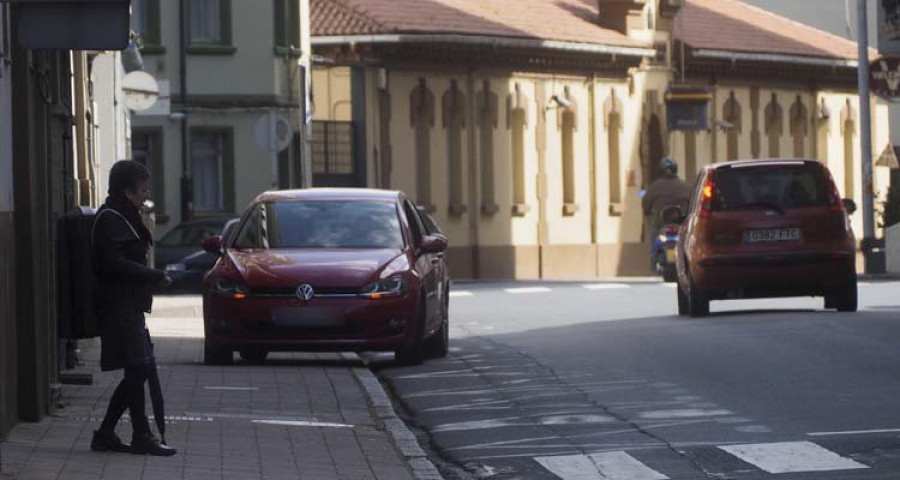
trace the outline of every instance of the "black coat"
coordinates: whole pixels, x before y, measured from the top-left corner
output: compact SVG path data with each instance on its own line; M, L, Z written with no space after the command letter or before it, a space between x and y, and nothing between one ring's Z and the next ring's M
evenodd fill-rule
M152 349L146 329L144 314L152 311L152 287L164 278L165 272L147 267L148 243L137 233L144 225L133 225L119 211L121 207L114 209L105 204L97 214L93 231L93 243L94 263L98 278L95 301L95 306L101 325L101 369L105 371L119 369L129 366L150 364L153 359ZM127 216L134 218L136 212L126 212Z

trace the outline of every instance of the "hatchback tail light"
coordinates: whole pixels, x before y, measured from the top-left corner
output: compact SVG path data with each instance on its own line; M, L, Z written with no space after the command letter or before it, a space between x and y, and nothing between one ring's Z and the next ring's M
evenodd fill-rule
M714 170L710 170L701 189L700 198L700 207L699 216L702 218L708 218L711 216L712 206L715 196Z

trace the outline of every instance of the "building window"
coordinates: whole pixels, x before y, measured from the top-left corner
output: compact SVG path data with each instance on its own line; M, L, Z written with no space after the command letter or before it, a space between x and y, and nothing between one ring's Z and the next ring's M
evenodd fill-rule
M299 2L295 0L274 0L275 14L274 22L275 28L275 44L277 53L285 55L297 51L301 47L299 19L300 17L299 6Z
M447 177L449 196L449 214L456 216L462 215L467 210L463 198L464 193L463 188L464 181L463 174L463 132L466 127L467 109L467 96L458 88L457 80L453 79L450 88L442 96L443 126L446 130Z
M507 126L511 131L510 137L511 141L512 199L512 212L514 216L524 216L528 211L526 196L526 165L525 161L526 141L526 129L528 122L528 116L527 111L529 100L521 90L521 85L516 82L514 92L508 97Z
M161 128L133 128L131 145L132 151L132 159L144 165L151 172L152 186L152 199L155 205L155 211L158 223L164 223L165 213L165 180L162 148L163 144L163 132Z
M189 8L190 42L192 47L222 47L231 45L231 5L230 0L189 0ZM199 51L194 48L194 54Z
M739 153L739 146L738 142L742 124L742 109L740 104L736 99L734 91L731 91L729 99L725 103L723 109L723 119L730 124L727 128L727 160L737 160Z
M162 53L161 47L160 30L160 5L159 0L132 0L131 11L131 28L140 36L143 47L141 48L142 53Z
M435 102L434 95L427 87L426 79L421 77L417 86L410 94L410 120L415 138L416 190L416 203L424 207L428 213L434 212L436 207L432 204L431 173L431 131L435 121Z
M793 141L793 156L796 158L802 158L806 156L805 142L809 131L810 122L807 108L802 101L800 95L798 95L794 104L791 109L791 133Z
M856 128L855 119L856 115L848 99L841 116L841 131L843 140L844 176L844 197L849 198L854 198L855 189L854 164L854 136Z
M498 124L498 97L491 89L490 80L484 80L482 90L477 97L480 144L482 173L481 177L482 191L482 198L481 213L487 215L494 215L499 209L495 196L494 134L496 128Z
M313 121L312 126L312 137L311 141L312 159L312 170L314 176L325 175L354 175L353 132L353 123L348 121ZM323 186L318 183L314 182L316 186Z
M191 169L193 181L193 206L195 213L218 213L229 212L233 210L233 164L230 132L202 130L193 130L191 134Z
M610 97L605 104L607 136L608 162L609 201L611 205L621 204L622 200L621 176L620 165L621 161L620 146L621 133L623 129L622 115L623 107L622 102L616 96L615 91L612 91ZM614 207L610 207L612 212Z
M765 111L766 130L765 132L768 137L768 154L769 158L776 158L780 156L780 141L784 129L783 110L777 99L777 95L773 93L770 101Z
M563 215L574 215L578 209L576 204L575 149L575 132L577 128L577 107L568 87L565 87L564 96L569 105L559 111L558 126L561 132L561 150L563 201Z

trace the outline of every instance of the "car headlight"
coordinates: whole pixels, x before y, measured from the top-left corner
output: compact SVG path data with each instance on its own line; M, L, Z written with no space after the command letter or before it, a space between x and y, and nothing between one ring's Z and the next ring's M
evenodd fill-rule
M186 270L186 265L182 263L176 263L174 264L170 264L166 265L165 270L168 272L181 272Z
M405 295L408 287L408 282L404 274L397 274L378 280L367 285L361 290L360 295L365 298L374 299L397 297Z
M240 282L235 281L226 277L215 277L211 283L211 289L213 293L223 295L233 295L237 298L243 298L249 293L249 289L245 285Z

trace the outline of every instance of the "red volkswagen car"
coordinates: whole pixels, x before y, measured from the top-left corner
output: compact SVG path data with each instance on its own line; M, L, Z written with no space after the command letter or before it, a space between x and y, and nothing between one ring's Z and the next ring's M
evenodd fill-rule
M722 163L706 166L698 178L686 218L682 224L676 249L678 312L683 315L702 316L708 315L710 300L798 296L823 296L825 307L848 312L857 310L856 242L848 216L855 208L851 200L842 200L830 173L824 164L813 160L756 160Z
M444 261L447 241L430 218L423 219L414 204L400 192L360 189L312 189L306 190L265 192L256 198L242 215L239 226L229 238L211 237L203 247L222 256L203 282L205 344L204 357L205 364L231 363L235 350L248 362L262 362L270 351L395 351L397 360L408 365L420 363L427 357L446 356L449 342L448 292L450 283Z

